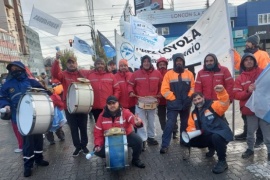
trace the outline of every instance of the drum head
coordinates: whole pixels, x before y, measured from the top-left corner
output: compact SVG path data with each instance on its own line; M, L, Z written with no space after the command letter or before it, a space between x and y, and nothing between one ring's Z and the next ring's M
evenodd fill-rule
M78 91L76 89L78 88L76 87L77 85L73 83L73 84L70 85L68 91L67 100L67 104L68 110L71 114L72 113L75 111L76 107L78 104Z
M35 113L32 104L31 96L27 94L25 94L22 98L18 106L17 115L17 124L20 131L22 135L28 135L28 134L31 130L32 126L33 128L34 119L33 117Z

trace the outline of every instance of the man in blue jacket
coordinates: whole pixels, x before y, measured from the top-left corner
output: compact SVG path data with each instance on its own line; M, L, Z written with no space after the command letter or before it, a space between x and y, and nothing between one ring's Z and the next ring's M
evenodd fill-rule
M41 84L33 78L29 78L26 69L25 65L19 61L14 61L7 65L7 69L9 73L6 82L3 86L0 92L0 108L5 108L7 112L11 112L11 118L13 123L16 123L16 113L19 101L21 97L28 89L32 87L39 88L43 88ZM48 166L49 162L43 160L43 154L42 156L43 148L43 134L36 134L32 135L23 136L23 148L24 170L24 176L27 177L31 176L31 169L33 166L34 160L37 165L42 166Z

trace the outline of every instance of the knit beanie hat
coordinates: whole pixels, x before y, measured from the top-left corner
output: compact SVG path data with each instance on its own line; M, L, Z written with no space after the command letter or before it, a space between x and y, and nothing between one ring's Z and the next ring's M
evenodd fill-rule
M123 64L127 66L128 66L128 61L125 59L121 59L119 62L119 67L122 63Z
M249 36L246 41L248 42L252 42L251 43L256 46L260 43L260 38L258 34L254 34L254 35Z

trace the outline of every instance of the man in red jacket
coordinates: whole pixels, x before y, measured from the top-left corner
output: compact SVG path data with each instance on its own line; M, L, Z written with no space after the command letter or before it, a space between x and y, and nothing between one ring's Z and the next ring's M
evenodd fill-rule
M76 57L72 56L69 56L67 62L67 69L64 71L61 70L59 65L60 61L60 55L58 52L56 55L56 59L53 64L52 67L51 71L52 77L59 80L63 86L63 94L62 98L65 105L65 112L66 116L71 132L73 143L76 149L75 150L73 154L73 156L78 156L82 149L84 154L86 154L90 151L86 147L88 143L87 128L87 126L88 114L79 113L71 114L68 111L66 105L67 96L67 92L69 85L73 82L78 82L77 78L85 77L92 71L90 70L78 70L77 68L78 66Z
M88 75L87 78L90 82L93 89L94 95L94 101L93 106L91 111L94 117L96 122L105 105L106 105L106 99L111 95L115 95L118 99L120 96L120 89L118 84L117 83L115 76L107 70L105 61L101 58L97 58L94 64L95 68L93 72Z
M158 111L158 115L162 131L164 131L166 123L166 99L163 97L162 96L159 100ZM158 70L161 74L164 78L164 76L167 72L168 60L164 57L160 57L157 61L156 65ZM174 127L173 134L173 139L177 139L177 137L178 127L177 122Z
M123 108L129 109L133 114L135 114L135 110L136 100L134 97L129 97L128 88L128 80L131 78L132 74L129 70L128 63L129 62L125 59L121 59L119 62L119 70L115 75L115 77L120 88L121 94L121 95L119 98L119 102Z
M119 103L117 98L114 96L109 96L106 101L106 107L105 105L103 112L99 115L94 131L95 156L96 155L105 159L104 132L107 130L114 127L120 127L125 129L127 137L128 146L132 148L133 151L132 156L132 164L140 168L145 168L145 164L140 160L140 156L142 149L142 141L140 137L133 131L133 126L137 128L139 128L143 126L143 124L141 120L133 114L127 109L121 107Z
M240 67L243 71L238 77L235 81L234 88L233 90L235 99L240 100L240 109L242 114L246 116L247 120L247 143L248 147L246 151L242 154L242 158L249 158L249 157L254 155L255 133L259 126L260 127L263 135L263 139L266 146L267 146L268 156L268 161L270 161L270 124L263 120L259 118L247 107L245 105L255 89L256 88L254 83L263 70L260 68L258 66L256 59L254 55L250 53L248 53L243 56L241 60Z
M141 58L141 66L139 70L135 71L128 82L129 82L128 90L131 97L144 97L148 96L157 97L161 97L160 93L160 89L162 81L162 76L159 71L155 70L151 62L151 58L147 55L146 55ZM144 124L147 124L147 129L145 128L141 128L137 130L138 135L142 138L143 142L143 151L147 150L146 149L146 140L149 145L158 145L158 143L156 139L155 138L156 134L155 129L155 119L156 109L145 109L141 108L136 105L135 111L138 116L143 120Z

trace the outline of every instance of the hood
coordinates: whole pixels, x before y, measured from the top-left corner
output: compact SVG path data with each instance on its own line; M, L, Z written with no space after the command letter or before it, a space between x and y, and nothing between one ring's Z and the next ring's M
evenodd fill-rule
M181 58L182 59L184 63L183 64L185 68L185 59L183 54L181 53L176 53L175 55L174 53L172 57L173 61L173 68L175 68L176 64L177 63L175 63L177 58Z
M158 70L158 64L161 62L165 62L168 67L168 60L164 57L160 57L157 61L156 66Z
M254 67L258 67L257 61L255 57L252 53L245 53L242 58L240 64L240 69L243 69L241 70L246 71L246 68L244 66L244 61L246 57L251 57L254 61Z
M217 72L220 71L220 70L218 66L219 62L218 64L218 60L215 54L210 53L206 55L204 59L204 69L205 71L209 71L209 69L207 69L205 63L207 55L208 56L209 56L213 57L214 61L214 67L211 71Z
M27 70L25 68L25 66L22 62L18 61L14 61L10 63L9 63L6 68L10 73L11 67L12 66L14 65L19 67L22 68L23 70Z
M143 69L143 63L145 59L149 59L150 60L150 64L151 64L150 70L153 69L154 69L151 59L151 57L147 55L146 55L142 57L141 58L141 64L140 69Z

